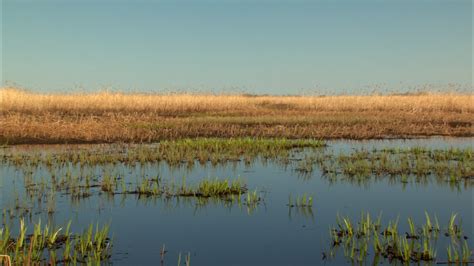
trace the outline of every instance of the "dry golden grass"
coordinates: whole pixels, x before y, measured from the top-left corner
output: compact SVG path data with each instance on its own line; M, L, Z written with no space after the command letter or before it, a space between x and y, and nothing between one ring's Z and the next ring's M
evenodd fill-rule
M169 95L147 94L100 93L86 94L36 94L10 88L2 88L0 92L0 140L4 143L39 143L104 142L149 142L165 139L188 137L235 137L246 136L269 137L310 138L352 138L356 139L398 137L415 137L436 135L455 136L472 136L472 123L474 116L473 95L451 94L397 95L383 96L331 96L325 97L219 95L167 94Z

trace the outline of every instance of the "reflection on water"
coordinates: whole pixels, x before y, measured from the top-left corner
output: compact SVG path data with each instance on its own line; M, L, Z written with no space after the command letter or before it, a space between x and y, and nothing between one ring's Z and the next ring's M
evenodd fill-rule
M400 217L399 229L403 232L410 230L406 220L409 216L419 224L425 222L425 211L438 216L442 224L446 224L452 213L458 213L467 236L473 236L472 187L473 177L472 139L448 139L436 138L420 140L346 141L330 141L325 148L307 148L275 153L243 155L240 159L227 152L227 157L207 155L207 159L170 157L164 152L162 159L148 160L145 153L143 159L114 161L117 150L131 159L127 152L130 148L119 145L98 145L30 147L10 147L2 151L3 160L0 166L0 200L3 222L17 226L22 216L30 224L39 219L61 225L72 219L72 228L81 231L91 222L110 223L110 230L114 235L112 260L113 264L149 264L161 260L160 249L166 245L165 264L176 264L180 253L183 258L189 252L192 265L223 265L227 264L268 265L311 265L323 263L322 258L331 240L328 232L338 213L356 218L362 210L374 214L383 212L383 222ZM239 194L215 197L180 196L178 192L185 185L187 189L198 188L201 181L215 178L235 180L239 177L246 189ZM313 207L289 207L289 194L297 197L305 194L313 198ZM52 155L63 152L69 153L77 149L85 151L75 157L78 163ZM348 261L342 254L324 262L335 265ZM446 257L446 243L439 240L439 258ZM81 164L81 156L89 156L88 160L103 160L99 163ZM142 186L157 193L124 193L137 190ZM110 161L91 156L104 151L110 156ZM432 150L455 150L465 151L436 154ZM388 149L400 149L400 153L380 152ZM255 193L257 200L254 205L249 192ZM421 146L425 151L418 149L406 149ZM389 263L381 257L380 263ZM470 237L467 243L474 245Z

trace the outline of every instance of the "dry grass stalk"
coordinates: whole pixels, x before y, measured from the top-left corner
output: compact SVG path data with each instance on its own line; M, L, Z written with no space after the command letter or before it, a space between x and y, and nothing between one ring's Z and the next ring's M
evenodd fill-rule
M393 137L415 137L436 135L455 136L472 136L472 123L474 116L473 95L457 94L435 94L371 96L259 96L237 95L149 94L130 94L105 92L85 94L40 94L27 92L11 88L2 88L0 92L0 141L11 143L120 142L145 142L186 137L238 137L243 136L305 138L348 138L359 139Z

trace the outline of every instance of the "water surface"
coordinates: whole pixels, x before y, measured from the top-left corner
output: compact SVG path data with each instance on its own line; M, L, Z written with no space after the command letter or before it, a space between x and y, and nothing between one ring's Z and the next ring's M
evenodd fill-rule
M113 240L113 254L110 262L116 265L155 265L160 263L160 250L164 244L167 251L164 261L164 265L176 265L179 253L186 254L191 253L191 265L318 265L323 263L331 265L351 263L341 254L329 260L322 260L322 253L327 251L330 246L329 228L334 225L338 214L358 219L361 212L369 212L375 216L382 212L384 221L400 217L400 229L407 230L406 218L411 217L419 224L424 223L425 211L438 217L442 226L446 225L451 214L456 212L461 219L465 233L469 236L468 243L473 247L473 185L453 185L433 182L421 183L412 182L408 183L394 182L387 178L381 178L376 181L359 184L344 181L330 182L318 169L303 175L295 170L295 166L257 160L251 167L240 161L216 167L196 164L192 167L172 167L163 163L148 163L129 166L123 164L99 166L94 166L92 171L99 175L105 172L121 175L128 182L134 183L138 176L159 176L168 182L180 183L184 175L188 184L194 184L203 178L242 178L251 191L257 189L263 201L255 208L219 200L211 200L205 205L192 198L140 198L135 195L109 195L97 192L84 199L75 202L65 193L57 192L55 213L47 214L42 207L35 207L29 223L37 221L40 216L43 221L49 220L61 226L72 220L73 229L81 231L90 223L110 223ZM417 146L443 149L453 147L463 148L472 147L472 138L435 138L412 140L330 141L326 150L342 152L360 148L409 147ZM0 205L4 210L14 208L16 199L22 200L25 194L23 169L3 163L0 167ZM288 208L288 195L300 195L304 193L314 196L314 206L309 209ZM65 147L55 146L18 147L7 148L8 152L16 150L52 150ZM43 165L34 169L33 176L38 179L50 174ZM441 237L438 253L440 260L445 257L447 242ZM63 166L71 170L73 174L80 172L80 166ZM19 223L17 217L11 220L15 224ZM370 259L364 264L372 264Z

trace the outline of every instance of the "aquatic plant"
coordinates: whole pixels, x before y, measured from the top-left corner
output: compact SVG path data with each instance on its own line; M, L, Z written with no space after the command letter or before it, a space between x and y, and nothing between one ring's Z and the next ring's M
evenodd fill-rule
M459 149L460 148L436 149L428 149L424 147L414 147L405 149L384 149L367 151L363 149L358 149L349 153L343 152L336 154L326 152L323 156L316 159L309 163L305 161L304 164L309 164L318 165L325 176L330 177L330 180L340 177L352 182L366 184L370 181L377 180L378 177L387 176L391 178L398 177L398 181L402 183L409 183L412 181L418 183L426 181L428 178L432 178L439 184L445 183L454 186L462 182L466 185L470 185L474 177L474 167L473 152L471 148Z
M304 194L300 196L296 196L294 199L291 194L290 194L288 198L288 202L287 206L291 208L294 207L301 207L299 208L306 207L311 208L313 205L313 197L311 196L307 196L307 195L305 192Z
M450 217L447 229L447 233L446 234L450 236L455 236L459 237L462 231L461 226L457 224L456 223L456 219L457 215L456 213L452 213Z
M196 138L194 139L184 139L169 141L162 141L158 144L146 145L127 145L121 146L113 145L108 148L82 149L70 149L44 152L8 153L0 153L0 162L5 162L17 166L30 166L45 165L50 169L58 165L64 166L70 162L74 165L98 165L124 163L130 165L137 163L143 164L149 162L165 162L173 167L185 163L194 164L195 160L202 164L210 163L216 165L245 160L251 162L259 158L267 160L288 157L290 151L297 149L319 149L325 146L325 142L314 139L306 139L302 140L279 138L233 138L229 139L213 138Z
M257 190L256 188L253 192L249 192L247 193L246 202L247 205L253 205L257 204L260 200L260 198L257 194Z
M416 227L412 219L408 217L408 225L409 231L403 235L398 228L398 219L388 221L387 225L383 231L380 222L380 215L377 223L372 219L369 214L362 213L358 226L354 225L350 218L337 216L336 222L337 226L330 229L330 235L332 243L331 251L323 254L335 254L334 249L343 246L345 256L354 261L364 261L369 253L368 248L371 247L374 253L374 260L379 254L390 261L397 260L403 263L418 262L424 261L431 262L437 258L436 243L436 239L439 232L437 222L433 225L430 216L426 213L425 217L426 219L425 224L420 227ZM449 239L453 242L447 249L448 259L448 263L464 263L469 261L471 253L466 240L461 248L456 247L458 242L461 238L462 231Z
M25 264L42 264L47 262L52 264L63 263L75 263L98 262L106 260L110 257L111 241L108 235L109 227L105 226L101 229L97 223L95 233L92 232L92 223L89 227L89 229L82 234L76 235L70 233L71 222L68 223L65 230L62 228L54 228L49 225L41 226L41 219L37 223L33 225L33 234L27 235L27 226L22 218L19 225L19 231L17 236L12 236L10 227L7 225L0 229L0 253L9 256L14 264L18 265ZM62 250L62 257L58 257L56 251Z

